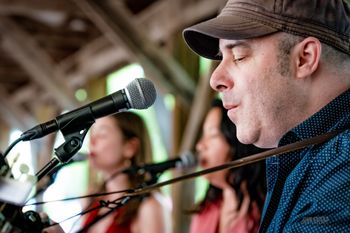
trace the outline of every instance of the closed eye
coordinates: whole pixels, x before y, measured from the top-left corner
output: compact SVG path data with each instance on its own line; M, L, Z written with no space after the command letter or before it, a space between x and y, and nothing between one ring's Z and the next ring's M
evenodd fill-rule
M244 57L239 57L241 58L236 58L233 60L235 63L240 62L244 60Z

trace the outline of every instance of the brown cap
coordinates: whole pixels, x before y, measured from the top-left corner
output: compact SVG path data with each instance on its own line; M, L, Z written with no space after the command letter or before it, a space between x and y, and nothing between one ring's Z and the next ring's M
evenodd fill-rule
M218 60L222 58L218 55L218 39L229 39L236 40L253 38L270 34L279 31L287 32L288 33L305 37L310 36L316 37L321 41L341 51L350 55L350 6L342 0L228 0L226 5L217 17L195 25L184 30L183 35L185 40L191 49L202 56L211 59Z

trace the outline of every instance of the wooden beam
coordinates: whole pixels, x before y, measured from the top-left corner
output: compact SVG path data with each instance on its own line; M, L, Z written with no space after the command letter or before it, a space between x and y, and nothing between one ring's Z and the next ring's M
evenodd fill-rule
M74 49L79 47L83 44L86 43L86 37L83 37L81 34L65 32L64 35L51 34L47 34L47 31L43 31L41 32L37 32L33 37L36 41L43 42L45 42L45 46L50 47L58 47L63 48L67 47L70 48L74 48Z
M26 85L16 90L17 91L10 96L9 95L9 100L13 103L17 105L21 104L28 101L36 99L37 102L38 92L38 87L34 83L30 83L32 84Z
M198 134L201 130L202 126L202 122L207 112L211 102L214 96L214 91L210 88L209 81L211 74L214 69L214 65L213 64L208 73L199 79L199 83L196 90L194 99L192 107L189 114L189 118L186 125L182 139L180 153L183 153L187 151L194 151ZM195 182L193 179L183 182L179 183L173 186L173 202L174 206L178 206L178 208L174 208L174 222L178 223L174 227L174 232L187 232L190 230L188 228L190 224L190 216L183 214L183 210L194 204ZM177 174L178 176L184 174Z
M118 64L125 62L130 62L136 59L132 59L132 55L123 47L114 45L104 37L99 37L92 42L85 46L77 52L71 56L62 61L57 67L61 72L66 74L68 82L73 86L79 87L84 85L89 79L101 76L101 74L104 74L111 70Z
M132 52L143 67L146 73L150 75L149 77L165 88L171 93L178 94L186 105L189 105L192 100L195 87L194 83L191 78L177 62L168 54L149 40L147 34L143 32L141 27L137 27L131 23L132 19L116 6L112 11L112 7L104 2L91 0L74 0L77 4L100 29L112 43L120 43L120 39L126 47Z
M121 64L124 62L130 63L130 56L128 52L120 47L116 48L117 47L112 47L99 52L91 59L87 59L83 62L80 63L79 69L75 72L68 75L68 79L72 81L71 84L79 86L83 86L88 80L94 77L99 77L105 74L115 68L117 64Z
M53 0L48 1L36 0L0 0L0 14L4 15L15 14L24 14L37 13L41 11L56 12L65 12L70 11L72 12L76 9L74 5L69 2L71 1Z
M140 13L134 17L135 23L142 26L147 32L148 37L155 43L159 43L168 39L175 33L191 23L195 22L206 16L215 14L220 8L226 0L220 0L216 1L208 0L196 1L180 0L176 1L168 0L163 0L152 4ZM107 72L121 62L126 61L135 62L136 58L123 47L121 43L112 43L104 37L100 37L82 48L76 53L62 61L59 66L63 73L67 74L70 84L80 86L84 85L88 79L99 76ZM70 67L76 67L72 71Z
M215 15L227 0L202 0L198 1L182 0L162 0L154 3L135 17L134 21L136 25L142 25L143 29L147 31L150 39L157 41L167 40L169 38L175 33L183 30L185 27L211 15Z
M62 74L61 74L54 69L54 65L49 56L35 43L30 36L19 28L16 24L6 17L0 17L0 30L2 37L2 46L28 73L33 80L50 94L63 109L70 109L78 107L78 103L74 97L73 91L69 89Z
M7 93L5 89L1 85L0 88L0 112L1 118L14 128L17 128L23 131L33 127L37 122L26 110L22 108L17 104L13 102Z
M3 153L9 145L10 131L9 123L3 119L2 118L1 111L0 113L0 152L2 152Z

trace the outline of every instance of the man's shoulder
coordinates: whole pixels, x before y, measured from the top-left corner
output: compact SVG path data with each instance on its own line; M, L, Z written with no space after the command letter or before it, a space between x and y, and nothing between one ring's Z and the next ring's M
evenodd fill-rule
M343 165L350 163L350 130L345 130L326 142L320 145L317 145L310 149L308 154L304 158L302 164L307 167L309 171L308 175L314 175L318 177L322 177L322 174L326 175L330 173L343 172L350 172L350 167Z
M324 148L332 147L335 149L340 149L344 148L345 149L350 147L350 129L346 129L338 134L336 136L329 140L324 144L325 146ZM336 150L333 152L341 152L342 150L340 151ZM350 151L348 150L344 152L346 152L350 153Z

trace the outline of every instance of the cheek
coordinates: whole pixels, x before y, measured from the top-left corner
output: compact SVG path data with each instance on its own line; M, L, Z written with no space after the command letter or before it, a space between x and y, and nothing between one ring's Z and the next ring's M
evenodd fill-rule
M256 97L257 100L260 100L260 104L259 108L265 108L267 113L278 107L283 100L285 96L288 96L287 92L288 88L288 77L283 77L278 75L276 68L270 70L265 73L263 78L263 82L260 82L258 95Z
M244 83L243 83L241 88L244 92L242 96L243 96L243 100L246 107L250 109L249 111L255 112L259 112L268 105L269 105L272 99L274 99L274 93L276 88L279 84L276 76L273 71L266 69L257 69L258 73L257 72L249 74L245 79ZM248 116L249 118L249 113Z
M102 155L105 155L105 157L113 158L117 153L118 155L120 148L121 150L121 145L117 143L113 140L103 140L105 141L101 141L101 143L96 145L96 148L98 148L98 153Z
M214 186L223 189L225 187L227 174L228 172L228 170L223 170L212 173L207 174L203 177L205 178Z

